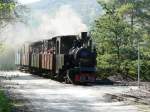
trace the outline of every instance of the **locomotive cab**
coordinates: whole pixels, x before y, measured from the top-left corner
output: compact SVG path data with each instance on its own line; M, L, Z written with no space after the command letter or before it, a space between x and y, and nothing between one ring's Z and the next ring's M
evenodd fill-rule
M96 78L95 74L96 68L96 53L94 49L92 49L92 42L90 38L91 37L87 35L87 32L83 32L80 37L78 36L67 36L57 37L56 42L56 72L58 75L59 79L64 79L67 81L65 82L78 83L82 83L95 82Z
M59 78L62 73L62 72L59 71L64 71L64 69L67 70L65 69L68 59L68 54L71 47L72 49L74 40L76 40L77 36L71 35L67 36L62 36L56 37L56 73L59 74Z

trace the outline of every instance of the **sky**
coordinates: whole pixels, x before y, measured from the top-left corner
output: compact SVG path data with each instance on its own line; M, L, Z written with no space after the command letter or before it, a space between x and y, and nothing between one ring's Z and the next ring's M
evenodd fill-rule
M41 1L39 0L18 0L19 3L24 4L30 4L31 3Z

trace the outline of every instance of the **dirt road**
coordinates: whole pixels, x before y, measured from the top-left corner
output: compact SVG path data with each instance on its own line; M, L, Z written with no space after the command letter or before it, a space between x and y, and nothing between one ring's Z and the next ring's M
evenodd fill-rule
M121 87L115 86L77 86L69 84L63 84L49 79L45 79L40 77L29 74L18 72L14 71L16 72L0 72L0 83L2 87L6 90L8 96L16 100L16 107L24 107L22 111L20 108L20 111L33 112L144 112L142 111L147 112L138 107L140 107L141 106L133 105L123 102L117 102L119 101L114 102L105 94L110 93L112 94L121 93L135 87L127 87L119 86Z

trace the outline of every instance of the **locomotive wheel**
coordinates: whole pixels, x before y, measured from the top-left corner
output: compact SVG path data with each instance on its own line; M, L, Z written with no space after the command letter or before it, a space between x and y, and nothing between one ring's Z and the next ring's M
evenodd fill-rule
M67 70L66 77L67 83L71 84L75 84L74 76L75 75L71 73L71 70Z
M56 79L57 80L61 82L64 82L65 81L64 77L64 73L63 70L59 70L59 71L55 77Z
M71 83L67 77L68 76L64 77L66 85L67 84L71 84Z

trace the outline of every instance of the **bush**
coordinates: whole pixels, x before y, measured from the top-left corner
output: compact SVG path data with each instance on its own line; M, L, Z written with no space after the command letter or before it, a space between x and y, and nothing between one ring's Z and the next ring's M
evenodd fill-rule
M97 60L97 69L98 67L97 75L101 78L106 78L117 73L116 66L117 68L116 63L117 63L113 57L116 57L113 55L109 54L105 54L103 55L98 55Z
M117 75L122 75L123 78L127 78L127 77L134 80L137 80L138 72L138 62L137 60L125 59L121 61L120 62L120 70L117 69L118 64L116 60L115 62L115 56L111 54L105 54L103 55L98 55L97 60L97 65L98 63L97 67L98 69L97 74L99 78L106 78L110 76ZM140 74L141 80L146 81L150 81L150 60L141 60L140 65L141 65L140 70Z
M11 107L12 107L10 102L8 98L7 98L2 90L0 90L0 112L11 112Z
M141 62L141 75L140 75L142 80L146 81L150 81L150 61L147 61L145 60Z

